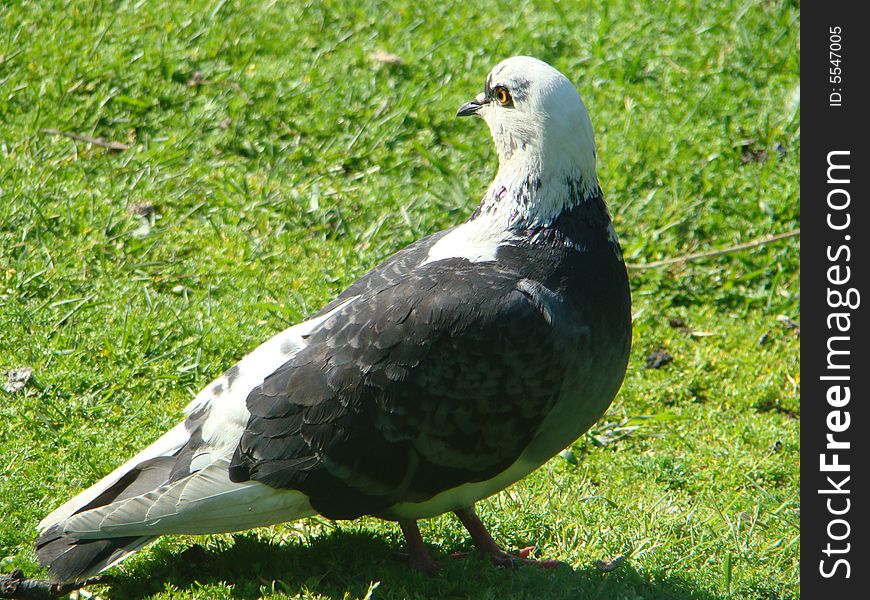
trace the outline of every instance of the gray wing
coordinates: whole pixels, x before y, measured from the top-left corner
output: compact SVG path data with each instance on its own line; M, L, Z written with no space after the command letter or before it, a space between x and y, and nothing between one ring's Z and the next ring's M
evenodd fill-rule
M251 392L246 401L251 415L230 466L230 478L235 481L256 480L274 487L302 490L320 513L333 518L348 518L381 512L396 502L418 502L467 482L484 481L503 471L518 458L557 398L565 368L552 322L566 307L543 304L529 293L529 282L493 263L472 263L457 259L428 264L385 286L371 288L324 323L309 339L306 347Z
M445 235L457 227L453 227L433 234L410 244L389 257L358 279L318 312L313 318L326 314L341 304L354 296L368 294L395 284L403 280L424 260L432 246Z

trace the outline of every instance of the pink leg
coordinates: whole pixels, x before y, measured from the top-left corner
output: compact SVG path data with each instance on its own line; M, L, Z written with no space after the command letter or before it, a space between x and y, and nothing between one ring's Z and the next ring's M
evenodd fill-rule
M544 568L554 568L564 563L556 560L536 560L527 558L535 547L524 548L515 554L507 553L499 547L477 515L472 507L454 511L457 516L471 535L475 545L479 551L490 556L494 564L502 566L512 566L526 564Z
M422 539L419 529L415 520L400 520L399 524L405 537L409 554L409 561L412 567L425 573L431 575L437 572L440 568L437 562L432 559Z

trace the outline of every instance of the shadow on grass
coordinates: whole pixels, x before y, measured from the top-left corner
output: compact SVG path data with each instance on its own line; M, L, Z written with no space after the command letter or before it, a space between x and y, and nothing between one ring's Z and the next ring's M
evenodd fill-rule
M209 595L210 585L231 585L233 598L255 599L270 594L305 595L328 598L364 598L372 583L379 582L373 598L445 599L450 598L497 599L510 598L558 599L562 598L716 600L727 597L698 589L691 582L670 577L652 581L625 563L612 573L604 573L593 566L576 570L565 567L554 569L517 568L509 569L495 567L487 560L475 556L459 559L432 552L443 568L437 575L430 577L414 571L404 562L402 546L372 533L336 531L317 539L310 544L277 544L262 540L251 534L237 534L231 547L213 552L196 545L179 554L158 548L152 553L153 559L140 562L130 573L112 579L108 596L114 598L141 599L160 592L185 591Z

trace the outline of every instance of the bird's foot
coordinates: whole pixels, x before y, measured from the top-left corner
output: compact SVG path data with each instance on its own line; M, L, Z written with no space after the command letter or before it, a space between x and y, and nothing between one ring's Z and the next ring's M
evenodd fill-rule
M556 568L565 564L558 560L550 560L534 559L530 557L535 548L534 546L529 546L518 551L514 554L501 550L489 553L492 561L498 566L513 567L525 565L532 566L539 568L550 569Z
M433 575L439 571L440 566L429 554L422 540L416 521L399 521L400 526L406 539L408 551L408 563L415 569L429 575Z
M555 560L538 560L529 558L536 547L532 546L521 549L515 554L506 552L499 547L475 513L474 507L454 511L471 535L476 547L479 552L489 556L494 564L501 566L513 566L528 565L543 568L555 568L565 563Z
M480 550L473 552L455 552L451 554L451 558L465 558L472 554L481 555L488 555L495 566L512 567L516 567L524 565L533 566L539 568L551 569L567 564L557 560L543 560L530 558L535 549L535 546L529 546L519 550L514 553L510 553L497 548L484 551Z
M441 569L440 564L428 555L417 555L411 554L408 560L411 567L427 575L434 575Z

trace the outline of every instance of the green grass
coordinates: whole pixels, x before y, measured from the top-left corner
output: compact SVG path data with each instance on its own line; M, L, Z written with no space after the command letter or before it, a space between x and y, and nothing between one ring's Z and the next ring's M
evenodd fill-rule
M13 1L0 5L0 369L32 366L35 378L20 392L0 394L0 569L38 574L31 548L39 518L175 423L194 392L260 342L316 310L367 269L414 239L461 221L470 213L496 168L494 152L483 123L453 118L456 108L479 91L489 68L504 57L527 52L555 64L578 85L595 123L601 181L629 262L641 263L734 244L799 227L799 7L781 1L688 2L438 2L383 7L371 0L317 3L205 0L184 3ZM498 539L511 548L535 544L539 555L568 561L574 571L502 570L476 559L452 560L446 555L471 546L456 519L445 516L423 524L423 533L444 569L433 579L412 572L395 556L404 547L397 526L372 519L339 523L313 519L232 536L166 538L113 571L114 583L95 591L112 598L300 597L305 598L799 598L799 339L776 316L799 318L799 242L793 239L724 257L631 274L635 317L634 347L625 384L609 412L592 431L532 476L479 506ZM131 148L117 153L42 130L55 129L123 142ZM675 357L663 369L645 369L645 356L662 345ZM403 65L377 64L368 57L378 49L398 54ZM594 562L622 554L626 562L606 574ZM130 208L151 205L154 213L141 219Z

